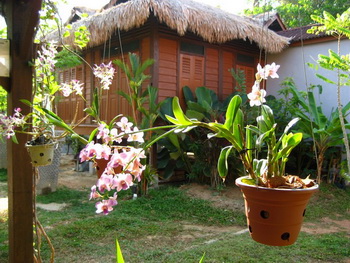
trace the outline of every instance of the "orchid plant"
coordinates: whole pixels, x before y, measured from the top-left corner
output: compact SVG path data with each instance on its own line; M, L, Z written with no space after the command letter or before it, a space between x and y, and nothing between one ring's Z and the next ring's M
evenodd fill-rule
M108 90L116 73L111 61L106 64L94 65L92 69L94 76L98 79L99 87L94 89L94 97L90 107L83 110L88 114L82 119L77 121L73 120L73 124L67 124L53 111L51 106L57 92L61 93L64 97L75 95L79 96L86 102L83 90L85 85L78 80L72 80L68 83L57 84L53 75L54 67L56 62L55 57L57 53L55 45L51 44L43 47L38 52L38 58L35 63L36 73L36 95L32 102L22 100L22 102L34 108L28 115L23 115L20 108L16 108L12 117L0 113L0 134L16 142L16 133L24 133L31 134L35 138L48 133L51 140L58 138L53 136L53 127L63 128L64 132L60 137L70 134L81 141L86 145L80 154L80 162L91 161L95 163L100 159L108 160L108 164L96 184L92 188L90 199L101 199L96 205L96 212L107 214L113 210L113 206L117 204L117 193L122 190L126 190L136 181L140 182L142 173L147 167L140 162L146 157L143 149L139 147L144 141L144 133L137 128L125 117L119 115L114 118L108 124L100 118L101 97L103 90ZM76 133L74 129L88 117L92 116L98 127L92 131L88 140ZM31 132L27 131L27 127L31 127Z
M143 136L144 132L139 132L137 127L132 128L133 124L126 117L116 116L121 119L116 123L116 118L108 125L102 122L98 128L98 132L96 138L102 142L100 143L92 141L81 151L79 156L81 161L95 161L100 159L104 159L108 162L106 167L98 181L91 189L90 199L96 199L101 200L96 203L96 213L102 213L106 215L113 210L113 206L117 205L117 193L123 190L127 190L132 186L134 181L140 182L142 173L146 167L141 163L141 159L146 158L144 149L131 146L121 146L123 138L127 137L127 142L132 143L140 143L144 142Z
M24 116L21 108L15 108L13 115L0 114L0 132L2 136L17 143L16 133L25 133L33 136L33 139L27 143L34 144L45 144L54 140L53 126L43 112L36 110ZM35 73L35 82L33 95L33 103L23 99L22 102L30 106L37 105L45 109L51 109L55 95L59 87L55 81L53 71L56 60L54 59L57 52L53 45L43 45L37 53L37 58L34 63Z
M208 134L209 138L213 137L224 138L231 144L222 149L218 161L218 171L221 177L225 179L228 172L228 158L231 151L236 150L237 151L246 171L249 175L250 179L245 180L246 183L269 187L279 187L279 186L296 188L301 187L306 187L304 182L295 177L289 178L285 178L285 165L291 152L302 140L302 133L289 132L293 125L298 122L298 118L292 119L286 127L280 138L276 138L276 125L272 109L265 104L266 91L260 87L261 82L269 78L278 78L277 70L280 66L273 63L262 67L259 63L257 67L256 80L252 88L252 92L247 95L250 101L250 106L260 106L260 112L255 125L250 124L245 126L244 121L243 113L241 109L242 101L241 97L237 95L232 98L227 109L225 123L210 122L208 123L188 118L183 112L179 103L179 99L175 97L172 104L174 117L166 116L169 121L174 124L169 132L186 132L196 127L204 127L213 132ZM263 154L261 150L263 146L267 146L267 154L264 159L258 157Z

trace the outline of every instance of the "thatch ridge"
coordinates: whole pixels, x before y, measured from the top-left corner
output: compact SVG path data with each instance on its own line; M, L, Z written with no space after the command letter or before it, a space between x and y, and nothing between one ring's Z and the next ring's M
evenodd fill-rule
M176 30L179 35L184 35L187 31L195 33L210 43L223 43L235 39L241 39L256 43L260 48L265 50L270 53L280 52L289 43L288 38L283 37L268 29L264 28L251 18L228 13L220 9L190 0L132 0L117 5L73 24L73 30L84 24L89 30L91 35L89 45L91 47L104 43L118 29L127 31L142 26L152 14L161 22L165 23L171 29ZM72 45L74 40L72 35L63 41L67 44ZM57 33L48 38L58 40Z

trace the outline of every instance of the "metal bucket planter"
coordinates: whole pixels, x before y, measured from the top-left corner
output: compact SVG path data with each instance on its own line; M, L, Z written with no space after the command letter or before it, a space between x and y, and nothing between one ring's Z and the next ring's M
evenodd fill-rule
M249 177L241 177L236 180L236 184L242 191L245 202L245 211L247 219L247 223L251 237L257 242L267 245L274 246L285 246L292 245L296 241L301 228L307 205L311 196L318 190L318 185L304 189L293 189L271 188L261 187L253 185L249 185L242 182L242 179Z

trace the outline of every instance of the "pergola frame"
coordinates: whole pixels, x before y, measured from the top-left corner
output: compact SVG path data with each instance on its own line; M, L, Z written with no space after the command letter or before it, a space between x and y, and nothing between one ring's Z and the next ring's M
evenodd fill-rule
M14 107L21 107L23 114L27 114L31 111L29 107L20 102L20 99L32 100L32 68L29 62L32 61L35 55L34 48L34 42L35 28L39 21L39 11L41 8L42 0L0 0L0 10L6 21L8 30L8 38L10 41L10 52L11 62L10 78L1 78L0 83L8 92L8 113L12 114ZM33 174L29 156L25 150L24 145L29 138L23 134L17 134L19 144L15 144L9 141L7 147L8 196L9 234L9 262L24 262L29 263L33 262Z

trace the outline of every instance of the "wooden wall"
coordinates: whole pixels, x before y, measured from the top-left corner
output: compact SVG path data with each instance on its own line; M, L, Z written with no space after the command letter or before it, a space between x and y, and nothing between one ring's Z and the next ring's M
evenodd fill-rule
M158 78L158 85L156 85L159 90L159 101L161 101L168 97L172 97L178 95L177 75L178 69L178 58L177 54L178 46L178 42L175 40L163 38L159 38L159 57L158 66L159 64L158 73L159 71Z
M132 51L140 55L142 61L153 57L156 61L152 68L145 73L153 75L151 79L145 83L144 88L150 84L159 88L158 102L168 97L179 96L184 106L182 91L183 86L189 86L194 93L196 87L205 86L217 93L220 99L224 99L235 90L236 83L229 71L231 68L244 71L246 75L247 92L249 92L254 82L256 66L259 60L259 50L256 45L240 40L231 41L222 45L210 44L201 40L198 36L189 33L182 37L178 36L175 31L171 30L162 24L158 24L154 19L150 19L143 27L127 32L123 32L122 37L123 45L139 39L139 45L137 49ZM79 98L73 97L68 99L62 98L58 106L58 113L64 116L64 120L69 121L74 117L73 107L79 102L79 113L84 108L90 105L92 96L92 88L98 84L88 66L83 65L75 69L66 70L60 74L60 80L65 82L75 77L85 83L85 95L87 99L87 103L81 102ZM103 120L110 121L114 116L121 114L132 117L131 107L124 98L117 94L117 90L129 91L125 75L118 69L110 89L103 92L101 114ZM102 63L102 54L107 54L105 45L85 51L85 59L92 65ZM203 53L194 54L189 51L184 51L181 46L183 42L203 47ZM109 50L115 50L120 48L117 34L109 44ZM108 60L122 59L121 53L112 55L103 61L107 64ZM92 124L90 118L84 124ZM123 59L128 60L126 51Z

